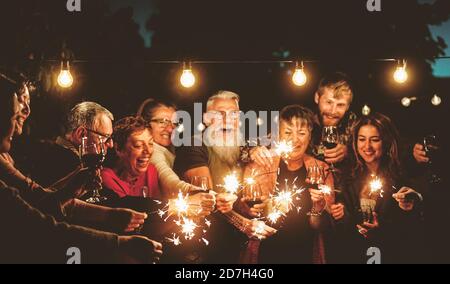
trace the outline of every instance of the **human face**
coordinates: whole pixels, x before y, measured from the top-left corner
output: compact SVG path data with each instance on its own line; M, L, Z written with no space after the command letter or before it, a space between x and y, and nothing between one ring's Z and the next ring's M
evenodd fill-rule
M280 122L280 140L290 142L292 143L293 150L286 160L296 161L302 159L310 143L311 137L311 132L307 125L305 121L297 118L293 118L290 122L282 120Z
M317 92L315 96L315 101L318 106L321 118L324 126L337 126L344 116L350 107L351 99L349 95L343 95L338 98L330 88L325 88L321 97Z
M100 144L98 143L103 142L105 146L105 152L109 148L113 148L114 145L111 137L113 133L113 127L111 119L106 114L102 113L96 117L92 130L87 128L87 135L89 143Z
M171 136L173 131L177 125L174 122L176 118L175 109L170 107L161 106L156 109L153 114L153 117L150 123L151 127L151 134L155 142L162 146L167 147L172 146Z
M239 127L239 109L238 105L236 101L232 99L225 99L219 98L215 99L208 109L205 115L205 121L209 126L211 130L211 136L215 142L219 145L223 145L236 146L238 142L239 137L238 133Z
M149 130L147 129L132 133L128 138L126 143L123 149L117 151L121 164L125 166L125 170L132 176L138 176L146 172L150 163L150 159L153 152L153 138Z
M360 128L358 132L357 145L357 149L358 153L368 166L378 166L380 160L382 156L382 141L378 130L375 126L371 125L365 125Z
M5 134L0 137L1 141L0 148L0 153L6 153L10 151L12 139L17 127L17 121L19 114L20 108L17 96L15 94L11 105L11 110L9 111L11 114L8 118L7 129L1 131Z
M27 86L24 86L20 93L18 95L18 100L20 109L17 121L17 125L15 134L20 135L23 133L23 127L24 123L27 119L31 113L30 102L30 96L29 91Z

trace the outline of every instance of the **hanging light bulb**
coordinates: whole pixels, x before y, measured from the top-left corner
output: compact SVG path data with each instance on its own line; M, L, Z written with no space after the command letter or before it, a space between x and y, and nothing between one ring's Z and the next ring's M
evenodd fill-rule
M411 103L411 99L407 97L405 97L401 99L401 104L405 107L409 107Z
M299 66L297 61L294 73L292 77L292 80L294 84L298 86L302 86L306 84L307 80L307 77L304 71L304 65L302 60L300 67Z
M403 99L402 97L401 104L405 107L409 107L411 105L412 101L414 101L418 99L415 97L404 97Z
M180 78L180 82L182 86L186 88L190 88L194 85L196 80L194 75L192 72L191 64L189 62L188 67L186 67L186 63L183 63L183 70L182 74Z
M394 73L394 79L397 83L402 84L406 82L408 78L408 74L406 70L406 59L405 61L404 59L402 64L400 61L399 59L397 67Z
M73 78L70 72L70 66L68 61L67 60L67 65L64 65L64 62L61 62L61 70L58 76L57 81L58 85L63 88L68 88L72 86L73 82Z
M368 116L369 115L371 111L370 107L366 104L365 104L362 109L362 113L364 116Z
M435 106L436 106L440 105L442 101L440 97L435 94L432 98L431 101L431 103Z

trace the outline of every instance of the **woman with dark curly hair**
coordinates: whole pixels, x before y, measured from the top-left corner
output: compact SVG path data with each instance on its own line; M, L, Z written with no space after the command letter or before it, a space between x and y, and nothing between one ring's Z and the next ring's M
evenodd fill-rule
M150 163L150 159L153 152L153 138L149 131L147 122L143 118L127 117L120 120L115 123L113 136L115 143L115 152L117 160L115 162L113 168L105 168L102 172L102 176L105 187L112 190L119 197L131 196L157 198L161 198L161 195L156 168Z

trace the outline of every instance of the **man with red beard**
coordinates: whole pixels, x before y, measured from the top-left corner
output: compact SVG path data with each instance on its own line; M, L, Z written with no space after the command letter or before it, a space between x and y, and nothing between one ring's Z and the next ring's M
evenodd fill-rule
M335 72L324 77L320 82L314 98L315 102L318 107L318 113L316 119L315 133L313 139L313 143L314 147L313 152L315 156L324 160L329 164L337 164L343 162L348 155L348 149L347 145L349 141L351 127L356 118L355 114L349 110L353 97L353 92L347 76L343 73L339 72ZM330 149L326 149L321 141L323 128L327 126L333 126L337 127L339 140L336 146Z

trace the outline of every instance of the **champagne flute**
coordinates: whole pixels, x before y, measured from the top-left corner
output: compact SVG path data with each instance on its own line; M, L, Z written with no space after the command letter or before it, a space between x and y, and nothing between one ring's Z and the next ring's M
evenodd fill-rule
M94 172L95 172L97 177L100 177L100 171L106 156L106 151L104 143L101 141L98 143L88 143L88 138L83 136L81 143L79 152L81 161L83 166L88 168ZM92 204L100 203L107 200L107 197L101 196L99 192L102 188L101 183L97 182L93 182L91 186L92 196L85 201Z

